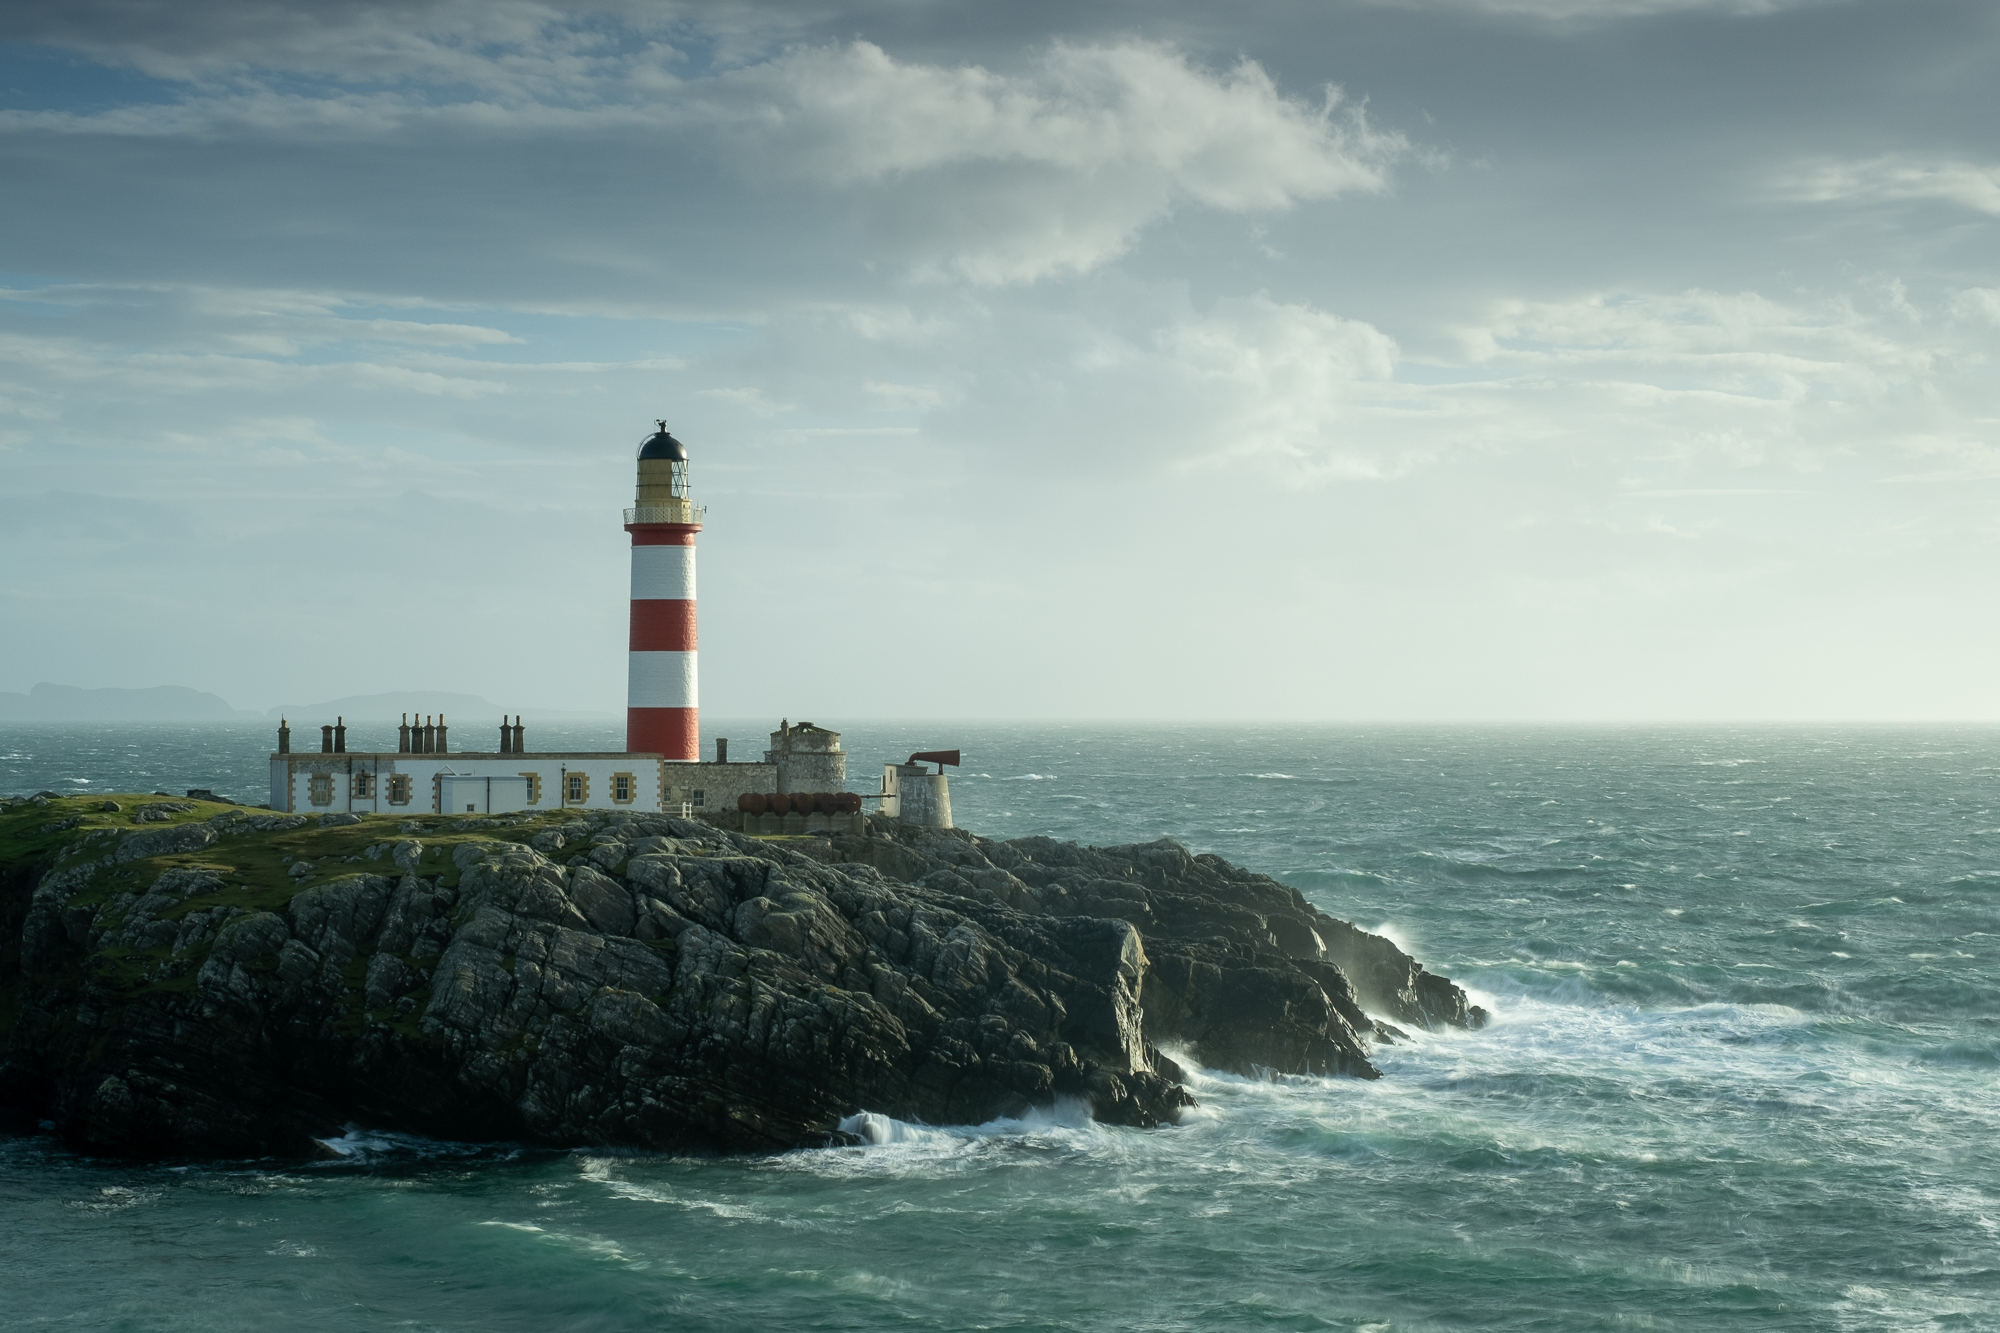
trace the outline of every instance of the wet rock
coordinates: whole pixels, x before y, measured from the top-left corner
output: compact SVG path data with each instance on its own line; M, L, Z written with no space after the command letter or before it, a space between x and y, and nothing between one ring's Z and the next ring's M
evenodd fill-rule
M1375 1076L1368 1041L1398 1032L1369 1013L1420 1026L1478 1023L1462 992L1386 941L1319 913L1290 888L1169 842L1103 850L1028 838L1005 843L870 821L870 832L779 845L660 815L598 812L514 841L396 839L367 849L374 870L298 887L278 911L253 910L232 888L229 868L168 863L142 887L105 892L99 871L305 825L302 816L232 817L120 835L108 858L52 862L30 889L15 880L19 967L0 976L17 1001L0 1060L0 1098L30 1107L89 1149L120 1152L303 1152L350 1120L438 1136L759 1151L832 1141L841 1119L863 1108L932 1124L977 1121L1076 1096L1104 1122L1151 1127L1192 1104L1166 1045L1219 1069ZM329 861L308 834L287 836L299 873ZM504 827L466 819L459 833Z

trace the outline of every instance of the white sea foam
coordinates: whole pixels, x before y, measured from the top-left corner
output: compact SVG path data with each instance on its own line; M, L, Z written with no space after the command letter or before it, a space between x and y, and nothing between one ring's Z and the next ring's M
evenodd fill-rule
M1414 935L1395 924L1386 922L1372 928L1372 933L1387 939L1405 952L1416 957L1417 951L1414 941Z
M909 1145L929 1147L963 1144L975 1139L1031 1135L1052 1130L1080 1130L1094 1126L1087 1103L1078 1098L1059 1097L1049 1106L1032 1108L1018 1117L1002 1117L975 1125L957 1126L931 1126L904 1121L865 1109L838 1122L841 1131L860 1137L866 1147Z
M120 1212L160 1199L162 1192L155 1189L137 1189L126 1186L114 1185L101 1187L95 1196L68 1201L68 1206L79 1211L94 1213L107 1213Z
M517 1156L519 1150L511 1147L439 1140L399 1132L369 1130L350 1122L341 1137L315 1140L336 1155L329 1164L365 1164L397 1158L428 1159L496 1154L505 1157Z
M478 1225L514 1231L534 1236L545 1243L641 1269L651 1266L649 1262L632 1254L624 1244L604 1236L571 1232L529 1223L490 1218Z
M869 1111L863 1111L841 1119L838 1128L844 1133L855 1135L869 1146L909 1143L931 1144L956 1137L945 1131L907 1122Z

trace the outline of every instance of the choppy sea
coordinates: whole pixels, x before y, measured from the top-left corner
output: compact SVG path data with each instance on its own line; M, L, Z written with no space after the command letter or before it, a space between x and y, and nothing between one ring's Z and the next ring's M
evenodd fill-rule
M2000 729L1405 729L882 724L845 729L856 775L916 749L963 748L951 795L960 824L991 836L1043 833L1107 845L1168 835L1292 883L1324 910L1391 935L1494 1012L1494 1026L1381 1050L1379 1082L1194 1075L1200 1109L1170 1130L1104 1129L1062 1105L1028 1119L962 1127L878 1123L874 1146L733 1160L419 1141L356 1125L333 1160L133 1164L78 1156L47 1137L0 1138L0 1328L602 1330L2000 1329ZM214 789L260 802L264 728L14 727L0 729L0 791ZM617 747L615 730L541 728L536 747Z

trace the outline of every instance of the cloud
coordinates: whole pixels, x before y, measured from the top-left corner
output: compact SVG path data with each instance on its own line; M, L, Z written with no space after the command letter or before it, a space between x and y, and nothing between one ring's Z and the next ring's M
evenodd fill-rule
M520 338L497 328L457 323L348 315L361 303L335 295L296 291L99 284L52 284L38 288L0 289L0 304L63 311L73 319L64 332L87 328L109 337L115 332L128 339L140 331L167 336L178 351L198 349L286 357L314 348L343 343L433 347L471 347L519 344Z
M1407 462L1386 457L1393 453L1366 409L1384 400L1371 392L1392 381L1399 353L1395 343L1373 326L1294 303L1281 303L1262 295L1248 299L1224 299L1203 315L1163 330L1156 341L1167 361L1166 372L1191 397L1207 400L1207 447L1185 465L1198 468L1220 460L1279 462L1298 479L1373 478L1400 470Z
M756 416L766 418L797 410L795 405L772 400L764 391L754 388L732 387L719 387L696 390L700 396L723 400L740 407Z
M53 415L30 425L40 447L10 457L10 490L23 505L41 491L142 495L189 535L64 545L61 597L89 599L92 583L166 588L144 625L214 624L202 570L283 536L282 556L231 594L264 605L326 551L361 590L327 612L386 624L419 621L442 605L475 620L517 605L563 605L591 627L559 642L518 644L492 694L554 678L615 706L622 583L616 509L654 402L697 453L697 485L716 522L704 536L705 628L715 639L717 696L786 707L796 661L762 627L769 595L827 568L896 611L893 627L841 598L804 597L786 625L818 644L849 711L920 707L846 662L876 663L883 638L956 637L961 665L919 703L947 713L975 697L1008 709L1161 710L1196 677L1245 684L1228 661L1181 661L1163 637L1185 610L1148 571L1183 568L1191 533L1215 546L1215 563L1187 573L1211 613L1286 661L1382 660L1352 706L1419 711L1461 686L1437 674L1455 651L1447 620L1501 644L1512 621L1547 605L1586 606L1603 622L1706 624L1716 597L1800 560L1851 564L1850 547L1908 568L1899 539L1828 499L1889 477L2000 475L1983 301L1633 290L1495 301L1461 315L1450 351L1415 355L1381 328L1310 302L1265 294L1194 301L1184 287L1105 272L1069 292L1034 286L912 304L802 310L680 359L602 363L551 356L546 323L500 310L448 318L523 339L443 349L390 341L325 361L209 350L278 311L337 310L365 325L377 312L309 292L270 291L238 303L128 290L69 319L117 318L167 355L0 307L19 336L0 348L0 394L23 388ZM1580 689L1614 714L1652 685L1603 692L1604 629L1573 638L1545 614L1529 662L1572 653L1588 666L1520 677L1521 695L1449 694L1518 713ZM1140 694L1047 689L1007 637L1028 616L1080 653L1148 682ZM458 593L452 549L496 551L506 597ZM250 654L215 681L252 702L287 670ZM1247 708L1326 709L1325 697L1287 683ZM446 670L462 641L449 637L395 668ZM18 607L21 623L55 630L66 613L52 600ZM1818 507L1810 525L1766 532L1756 525L1785 507ZM505 389L466 397L430 392L423 374ZM1924 487L1906 486L1882 510L1920 522ZM363 667L326 665L310 678L339 694ZM648 342L663 326L630 320L610 330L620 342ZM607 644L578 670L571 641ZM36 549L24 533L6 553L23 560ZM191 643L164 660L196 662Z
M794 170L842 183L878 182L901 175L967 164L1022 162L1087 173L1121 170L1128 162L1158 172L1190 199L1226 210L1285 207L1299 197L1317 197L1356 187L1380 187L1379 171L1348 151L1353 143L1373 147L1364 125L1353 135L1330 121L1331 106L1315 109L1283 97L1263 69L1248 60L1219 75L1194 68L1183 55L1161 46L1137 42L1106 46L1054 45L1020 75L1003 75L983 68L898 62L872 43L800 50L752 69L728 72L701 90L713 120L733 124L743 141L790 158Z
M170 105L133 105L92 112L0 111L0 127L26 171L50 172L44 153L142 157L120 181L127 196L159 191L184 211L188 195L178 162L210 174L226 149L265 178L308 172L324 158L325 175L285 192L291 227L303 194L336 253L358 237L415 230L427 216L519 222L532 233L516 241L601 274L660 271L656 221L713 226L738 211L756 210L759 231L808 231L808 245L847 249L824 258L836 268L879 264L922 279L1003 285L1092 270L1126 252L1145 229L1184 208L1265 214L1348 193L1382 191L1407 142L1374 126L1330 86L1312 103L1285 94L1255 61L1211 71L1169 47L1140 41L1046 47L1014 71L898 60L866 41L792 49L754 64L683 79L651 48L578 72L562 98L531 81L507 93L440 100L436 90L300 90L261 85L192 90ZM609 215L591 213L576 195L523 190L523 181L561 182L596 170L587 194L608 196ZM240 197L241 224L252 224L265 203L230 180L210 178L208 197ZM770 215L772 191L801 191L826 203ZM414 156L441 164L438 173L381 172ZM545 252L549 234L561 235L566 256ZM279 144L294 161L273 163Z
M1385 7L1442 10L1567 22L1606 22L1684 13L1713 13L1726 16L1757 17L1827 3L1834 0L1372 0Z
M1904 302L1892 291L1883 303L1892 308L1867 314L1849 297L1791 305L1754 292L1728 293L1692 290L1678 293L1611 292L1556 300L1505 300L1495 303L1479 323L1459 329L1468 362L1552 371L1587 369L1591 374L1694 375L1706 384L1775 397L1797 396L1810 385L1833 380L1848 388L1879 384L1889 377L1924 371L1933 355L1921 342L1893 336L1894 306Z
M496 675L481 693L566 689L615 707L619 694L630 452L661 415L696 453L712 704L793 712L802 680L847 714L1248 711L1419 716L1691 712L1760 671L1786 709L1803 681L1857 681L1855 637L1966 667L1968 708L1990 709L1991 631L1945 604L1976 605L1992 529L1987 479L2000 474L1993 281L1961 245L1941 265L1909 208L1829 229L1805 206L1744 210L1740 182L1794 163L1791 199L1945 200L1983 222L1991 173L1976 152L1810 158L1830 145L1925 141L1907 88L1978 47L1964 6L1926 28L1869 5L1761 24L1780 4L1473 0L1195 11L784 5L25 0L0 10L0 35L87 52L124 73L30 52L0 125L0 235L14 292L0 296L0 433L8 514L61 514L61 544L0 524L11 635L0 668L32 680L170 667L243 702L366 692L437 672ZM388 658L305 653L268 623L309 585L316 623L448 627ZM911 644L950 644L947 667L918 679L881 665ZM1971 78L1928 83L1924 106L1976 112ZM563 635L505 630L554 606ZM492 578L464 585L467 551Z
M174 3L170 0L22 0L7 7L0 32L13 40L50 44L172 81L216 80L259 70L309 74L375 83L422 79L461 83L486 88L545 89L587 80L630 54L633 38L680 27L696 5L598 3L578 6L522 0L319 0L308 6L281 0L233 0L228 4ZM742 29L723 6L713 6L710 27ZM759 22L767 33L786 29L775 14Z
M899 62L868 42L800 51L691 89L691 95L726 136L733 152L841 187L873 186L875 225L907 232L919 269L991 283L1032 280L1059 271L1087 271L1124 251L1142 228L1186 204L1237 213L1284 210L1302 201L1386 188L1388 165L1408 147L1399 135L1377 131L1330 86L1317 106L1287 98L1258 64L1244 59L1223 73L1205 71L1171 48L1143 42L1093 46L1055 44L1019 74Z
M2000 325L2000 288L1970 288L1957 292L1951 299L1951 311L1958 316Z
M1941 202L2000 217L2000 166L1936 157L1891 154L1867 159L1823 159L1801 164L1780 175L1774 186L1781 196L1808 202L1888 203L1914 201Z

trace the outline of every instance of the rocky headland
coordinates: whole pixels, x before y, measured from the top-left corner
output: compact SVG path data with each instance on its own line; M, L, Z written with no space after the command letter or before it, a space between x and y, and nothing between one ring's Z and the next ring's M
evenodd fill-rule
M931 1124L979 1122L1071 1096L1102 1121L1143 1127L1171 1121L1192 1102L1173 1057L1231 1071L1377 1077L1369 1051L1407 1027L1480 1027L1486 1015L1389 941L1316 911L1295 889L1171 842L1096 849L1035 837L1001 841L869 820L867 835L758 838L658 815L599 812L415 818L284 815L203 801L40 797L0 807L0 1105L91 1150L142 1155L311 1155L350 1122L446 1138L750 1152L845 1142L839 1123L863 1109Z

